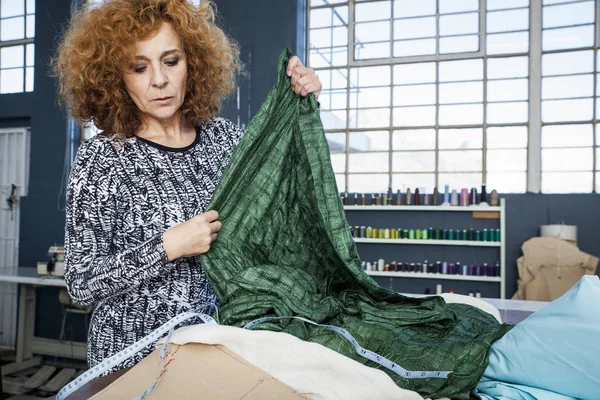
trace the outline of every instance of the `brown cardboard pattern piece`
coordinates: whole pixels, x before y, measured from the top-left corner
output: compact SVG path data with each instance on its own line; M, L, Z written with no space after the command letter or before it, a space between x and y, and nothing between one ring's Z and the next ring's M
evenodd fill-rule
M173 399L184 400L201 398L215 400L290 400L310 399L306 396L301 394L245 360L222 345L210 345L195 343L190 343L182 346L169 344L162 365L162 375L158 384L147 398L151 400L162 400ZM155 381L161 370L159 363L160 347L102 391L90 399L97 400L129 400L140 394Z

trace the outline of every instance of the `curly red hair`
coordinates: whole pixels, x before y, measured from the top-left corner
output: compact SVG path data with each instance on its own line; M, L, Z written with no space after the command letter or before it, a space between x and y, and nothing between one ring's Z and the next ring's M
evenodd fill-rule
M215 23L214 3L202 0L197 8L186 0L110 0L95 8L82 10L74 16L59 45L53 64L53 69L59 83L59 98L74 118L83 124L92 122L106 134L128 137L134 136L143 123L140 112L128 94L122 76L134 58L134 47L137 42L151 37L158 32L163 22L169 22L181 38L186 55L188 72L185 98L181 108L182 124L193 125L207 121L218 113L224 99L234 90L236 74L240 67L238 46Z

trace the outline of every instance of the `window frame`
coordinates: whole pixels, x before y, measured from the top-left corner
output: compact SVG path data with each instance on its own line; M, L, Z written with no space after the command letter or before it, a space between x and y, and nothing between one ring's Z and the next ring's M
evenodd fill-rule
M592 46L546 51L542 51L543 27L543 0L529 0L529 5L525 7L507 7L493 11L529 9L528 52L488 55L486 49L488 33L486 27L488 13L486 0L479 0L479 51L466 53L440 54L409 57L394 57L382 59L355 60L354 53L355 38L354 33L354 5L362 2L355 0L328 5L312 6L308 0L306 6L306 20L305 39L307 44L304 55L308 61L311 52L310 39L311 28L310 19L311 9L348 6L348 22L347 64L341 65L330 65L326 67L314 68L317 72L321 70L346 70L348 74L346 91L347 97L345 129L327 129L327 133L345 133L345 151L334 154L345 154L344 182L346 190L352 189L349 185L350 170L349 166L350 154L361 154L350 151L350 133L362 130L350 127L350 70L357 67L391 65L402 65L426 62L436 62L436 123L434 127L422 127L435 129L435 186L439 187L439 153L446 150L439 148L439 130L446 128L455 129L455 125L451 127L440 126L439 121L440 92L439 69L440 62L454 60L483 59L483 101L478 104L483 104L483 123L471 127L483 128L482 165L482 181L487 180L488 164L487 127L527 126L527 138L526 183L525 192L542 193L542 127L550 125L585 123L593 125L593 161L592 174L591 190L584 193L596 193L600 185L599 145L600 129L597 116L600 99L598 84L600 73L600 2L595 0L594 42ZM576 51L592 49L594 56L594 72L593 117L591 121L577 122L570 121L547 123L542 122L542 56L546 54ZM528 119L526 123L512 123L490 124L487 120L487 105L490 103L487 98L487 63L489 59L515 57L525 55L528 59L528 84L527 115ZM395 173L393 169L393 156L395 152L392 143L393 131L414 129L418 127L395 127L392 121L387 127L361 129L365 131L389 131L389 149L384 151L389 154L389 171L378 173L388 175L388 186L392 187L393 178ZM437 3L435 18L437 22L436 39L440 37L439 24L439 3ZM559 1L556 5L582 3L589 0ZM392 0L390 18L392 31L394 17L394 1ZM389 41L393 55L394 38L392 34ZM391 100L390 109L390 121L395 106ZM402 172L402 174L420 174L426 172ZM439 54L439 40L436 40L436 49ZM394 85L392 80L390 87L393 92ZM580 26L575 24L563 27ZM365 172L370 175L375 173Z

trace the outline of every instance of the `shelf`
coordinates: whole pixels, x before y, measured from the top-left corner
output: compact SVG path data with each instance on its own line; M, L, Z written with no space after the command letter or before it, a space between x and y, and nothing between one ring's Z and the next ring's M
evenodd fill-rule
M401 211L438 211L469 212L478 212L501 211L501 206L490 206L486 207L478 206L429 206L426 205L412 206L403 205L399 206L390 205L392 206L354 205L345 205L344 210L377 211L388 211L392 210Z
M501 277L479 276L450 275L442 274L429 273L411 272L391 272L369 271L365 271L369 276L392 277L414 278L433 279L451 280L468 281L495 282L501 282Z
M501 242L470 241L454 240L417 239L381 239L359 238L354 238L355 243L364 243L387 244L421 245L430 245L453 246L461 246L484 247L501 247Z

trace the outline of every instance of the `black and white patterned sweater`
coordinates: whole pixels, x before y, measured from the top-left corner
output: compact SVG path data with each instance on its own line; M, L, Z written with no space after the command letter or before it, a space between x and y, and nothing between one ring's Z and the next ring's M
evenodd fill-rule
M197 309L218 300L197 258L181 258L168 263L161 236L165 230L204 211L210 200L243 130L224 118L214 118L207 123L197 127L195 142L184 148L172 149L140 138L120 139L98 136L88 140L80 146L70 177L67 194L65 241L65 278L68 290L75 302L82 304L95 304L88 335L87 351L89 367L93 366L138 340L181 312ZM148 348L142 353L113 369L117 370L134 365L154 349Z

